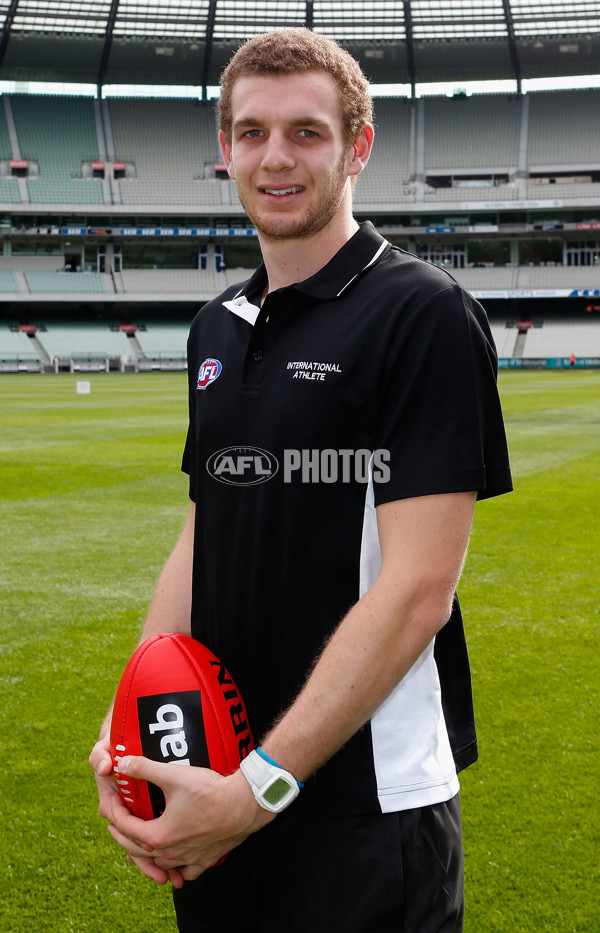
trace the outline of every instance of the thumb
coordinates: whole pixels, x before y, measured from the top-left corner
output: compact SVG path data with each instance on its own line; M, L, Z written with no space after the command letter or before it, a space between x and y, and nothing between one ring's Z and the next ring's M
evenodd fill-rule
M157 785L165 790L170 783L171 766L165 763L161 763L141 756L125 756L119 762L118 768L119 772L133 778L138 779L145 780Z

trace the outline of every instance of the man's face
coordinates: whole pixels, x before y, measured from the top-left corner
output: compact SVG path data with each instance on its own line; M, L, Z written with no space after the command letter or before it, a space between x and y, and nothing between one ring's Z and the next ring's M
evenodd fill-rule
M221 134L221 145L230 176L236 180L240 199L250 219L263 236L274 240L308 238L322 230L335 216L349 187L348 176L361 170L353 165L354 146L344 141L339 91L331 76L323 72L303 72L293 75L242 77L235 83L232 96L233 129L231 146L227 145Z

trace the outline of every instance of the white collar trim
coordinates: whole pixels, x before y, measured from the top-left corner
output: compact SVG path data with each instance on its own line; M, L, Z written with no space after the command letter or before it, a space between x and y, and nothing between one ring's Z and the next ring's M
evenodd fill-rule
M389 244L386 239L379 247L370 261L344 285L342 289L338 292L336 297L340 297L343 293L355 280L360 275L376 262Z
M253 327L260 312L260 307L250 303L243 294L238 293L232 300L224 301L223 304L229 311L249 322Z

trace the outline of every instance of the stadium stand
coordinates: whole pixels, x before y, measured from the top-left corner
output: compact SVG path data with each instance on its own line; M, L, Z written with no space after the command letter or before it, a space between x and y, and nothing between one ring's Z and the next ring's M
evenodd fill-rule
M368 170L359 180L356 192L356 208L390 204L479 202L494 200L599 198L600 183L583 174L586 168L598 175L600 144L600 89L531 94L526 97L493 94L460 98L379 98L375 100L376 143ZM58 206L104 204L175 209L179 206L206 211L226 207L242 213L234 181L214 177L220 159L214 105L179 99L113 99L102 102L102 120L97 120L92 98L6 95L0 115L0 202L8 205L28 200L34 204ZM16 155L31 163L31 171L20 194L19 179L7 176L9 162ZM107 182L91 177L91 162L98 160L107 167ZM558 176L525 180L526 172ZM114 161L123 166L118 177L111 176ZM13 139L7 124L7 112L15 122Z
M110 277L102 274L94 273L66 273L47 270L28 269L24 273L28 288L31 293L54 294L95 294L107 291L106 283L110 281ZM114 291L111 284L110 291Z
M512 357L515 346L516 338L518 331L513 328L507 327L505 321L492 321L490 323L492 334L496 346L497 352L499 357L504 357L508 358Z
M538 171L547 167L583 166L598 165L600 154L600 88L586 90L541 92L529 95L528 163L530 171Z
M533 358L545 358L575 355L577 357L600 357L600 327L598 322L565 319L545 321L543 327L529 329L526 336L524 355Z
M101 182L93 178L82 179L82 163L99 159L92 99L88 98L16 95L9 98L18 138L21 158L37 162L39 166L39 177L27 177L27 189L32 203L59 205L78 204L102 204L104 200Z
M355 203L360 206L370 203L385 203L413 201L415 197L415 189L411 186L415 172L413 156L416 136L416 107L408 101L400 101L396 99L379 98L374 101L376 137L377 143L373 150L368 171L358 179L355 197Z
M534 200L540 198L575 199L594 199L597 201L600 196L600 184L596 183L563 183L559 178L554 183L544 184L529 184L527 187L527 198Z
M6 307L1 320L0 369L19 361L51 366L53 361L124 361L136 368L182 365L187 327L167 324L169 301L191 317L202 303L250 276L257 252L256 237L245 237L245 219L234 182L220 174L214 106L192 100L72 98L15 94L3 97L0 115L0 232L0 292ZM456 278L485 302L501 358L599 357L600 282L600 89L462 98L375 98L376 143L368 169L359 179L354 197L357 217L372 219L402 246L447 265ZM41 316L48 327L33 340L7 326ZM82 325L68 328L56 313L62 303L81 310ZM131 337L110 331L109 321L136 320L143 326ZM537 327L519 332L514 322L531 317L526 302L535 297ZM100 327L82 326L92 306L108 321ZM16 178L8 173L25 159L30 175ZM109 175L102 180L91 177L96 159ZM66 273L67 261L78 271Z
M0 361L9 361L18 359L23 360L34 360L38 359L38 355L36 351L32 349L31 342L26 333L18 330L13 330L7 325L0 326Z
M458 170L470 170L478 172L513 172L517 169L521 115L521 100L513 95L498 95L491 94L478 97L432 98L425 99L425 171L440 170L449 173Z
M555 266L522 266L518 268L517 288L527 289L566 288L575 283L575 288L591 290L597 288L600 281L600 267L588 266L569 267Z
M511 200L518 200L519 192L516 187L508 185L497 185L484 187L463 185L459 187L429 188L425 189L425 202L430 203L459 202Z
M20 291L15 272L11 269L0 269L0 293L16 293Z
M189 270L185 269L161 270L131 270L123 270L121 276L125 292L132 294L158 294L185 293L198 296L210 293L218 294L227 284L227 280L222 273L218 273L214 270ZM247 277L242 274L241 278Z
M0 106L0 161L2 168L2 174L0 174L0 203L4 203L15 204L20 202L20 196L18 184L16 178L10 177L10 162L16 154L13 149L7 124L6 117L5 107Z
M176 325L158 322L147 325L145 329L136 331L136 337L143 355L148 358L156 358L181 357L185 355L189 328L186 324Z
M131 357L131 350L128 337L124 332L111 330L108 324L102 325L95 325L87 323L73 323L51 322L44 332L38 332L36 336L49 358L86 360L95 357L99 359L110 358Z
M113 99L108 104L116 159L135 165L135 175L118 180L123 205L197 205L208 206L221 204L221 185L214 177L214 163L221 158L218 148L214 108L186 100L147 100Z

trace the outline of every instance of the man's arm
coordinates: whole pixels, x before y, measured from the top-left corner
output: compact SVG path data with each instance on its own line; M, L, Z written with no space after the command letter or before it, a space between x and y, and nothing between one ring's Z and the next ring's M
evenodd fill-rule
M450 616L452 600L465 558L475 502L475 493L460 493L401 500L378 506L377 516L383 563L376 582L341 621L309 675L302 692L262 742L266 752L300 780L305 780L361 727L397 685ZM122 809L115 813L110 833L132 856L141 856L140 840L163 866L184 865L181 876L190 881L272 817L257 805L241 772L222 778L204 769L183 769L138 758L121 760L120 767L132 776L150 780L163 788L168 803L162 817L145 824Z
M350 611L332 636L296 701L265 738L262 744L264 751L303 782L326 761L371 717L409 670L450 616L453 598L465 559L474 509L475 493L429 496L386 503L377 508L377 521L382 554L382 565L375 583Z
M155 589L140 638L140 643L155 634L162 632L179 632L190 635L192 565L195 504L191 503L186 522L180 537L162 571ZM89 757L89 762L95 773L98 786L100 802L99 811L106 819L111 817L113 799L117 793L112 776L112 763L109 751L109 738L112 710L112 704L100 729L99 739Z

